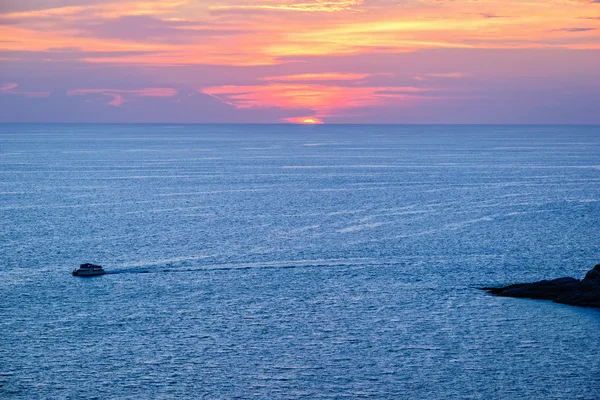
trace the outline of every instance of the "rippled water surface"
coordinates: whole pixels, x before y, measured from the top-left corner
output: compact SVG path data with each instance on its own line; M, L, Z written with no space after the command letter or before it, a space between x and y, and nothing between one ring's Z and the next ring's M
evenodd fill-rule
M600 258L600 127L436 126L86 125L0 125L0 397L11 399L74 398L126 399L155 398L219 398L538 399L600 399L600 311L559 305L549 302L490 297L476 287L563 276L582 277ZM109 274L85 280L71 276L71 268L85 261L103 264Z

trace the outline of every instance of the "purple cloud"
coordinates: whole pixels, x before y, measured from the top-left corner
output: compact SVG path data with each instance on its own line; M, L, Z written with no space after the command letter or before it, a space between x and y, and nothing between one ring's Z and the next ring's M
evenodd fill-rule
M70 48L50 48L45 51L8 50L0 50L0 59L9 60L24 60L50 62L65 61L80 61L92 59L113 58L136 56L143 55L158 54L158 52L148 51L86 51L76 48Z
M511 18L511 16L507 16L494 14L492 13L480 13L478 14L484 18L488 19L507 18Z
M558 31L571 32L571 33L584 32L596 30L596 28L586 27L574 27L570 28L563 28L558 30Z
M0 14L4 13L21 12L41 10L74 6L81 6L83 5L88 6L96 4L104 4L110 2L110 0L86 0L85 3L80 0L20 0L16 1L4 0L0 5Z
M79 31L83 35L91 37L159 43L170 43L174 44L196 42L201 38L242 34L250 31L223 27L219 27L213 24L184 21L163 20L149 16L137 15L108 19L86 19L64 25L65 27Z
M60 29L78 32L81 36L105 39L113 39L130 41L177 44L196 43L203 38L244 34L252 32L248 30L242 30L226 24L203 23L194 21L172 20L166 20L145 15L126 15L115 18L101 18L90 15L89 11L83 11L75 12L77 19L67 19L61 15L44 15L21 17L3 17L0 13L0 25L17 25L43 32L50 31L56 31L58 25Z

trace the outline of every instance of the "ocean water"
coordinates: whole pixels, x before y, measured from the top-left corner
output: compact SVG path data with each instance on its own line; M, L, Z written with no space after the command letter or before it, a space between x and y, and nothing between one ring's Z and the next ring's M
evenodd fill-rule
M539 301L491 297L476 287L568 276L581 277L600 260L600 126L400 126L180 125L0 125L0 399L140 399L144 398L269 399L600 399L600 311ZM101 263L109 273L88 280L71 276L71 269L83 262Z

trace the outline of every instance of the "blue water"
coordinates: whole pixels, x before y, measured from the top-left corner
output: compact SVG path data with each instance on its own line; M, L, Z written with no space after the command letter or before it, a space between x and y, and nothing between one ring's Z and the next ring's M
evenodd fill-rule
M476 287L564 276L582 277L600 258L600 126L349 126L225 125L0 125L0 397L10 399L98 398L103 399L179 398L340 399L600 399L600 310L579 308L539 301L491 297ZM71 269L83 262L101 263L110 274L88 280L70 276Z

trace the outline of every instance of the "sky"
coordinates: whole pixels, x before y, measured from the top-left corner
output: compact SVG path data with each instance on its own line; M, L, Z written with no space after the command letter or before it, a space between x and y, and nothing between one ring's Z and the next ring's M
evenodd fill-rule
M1 0L0 5L0 122L316 123L600 124L600 0L225 0L217 1L189 0Z

